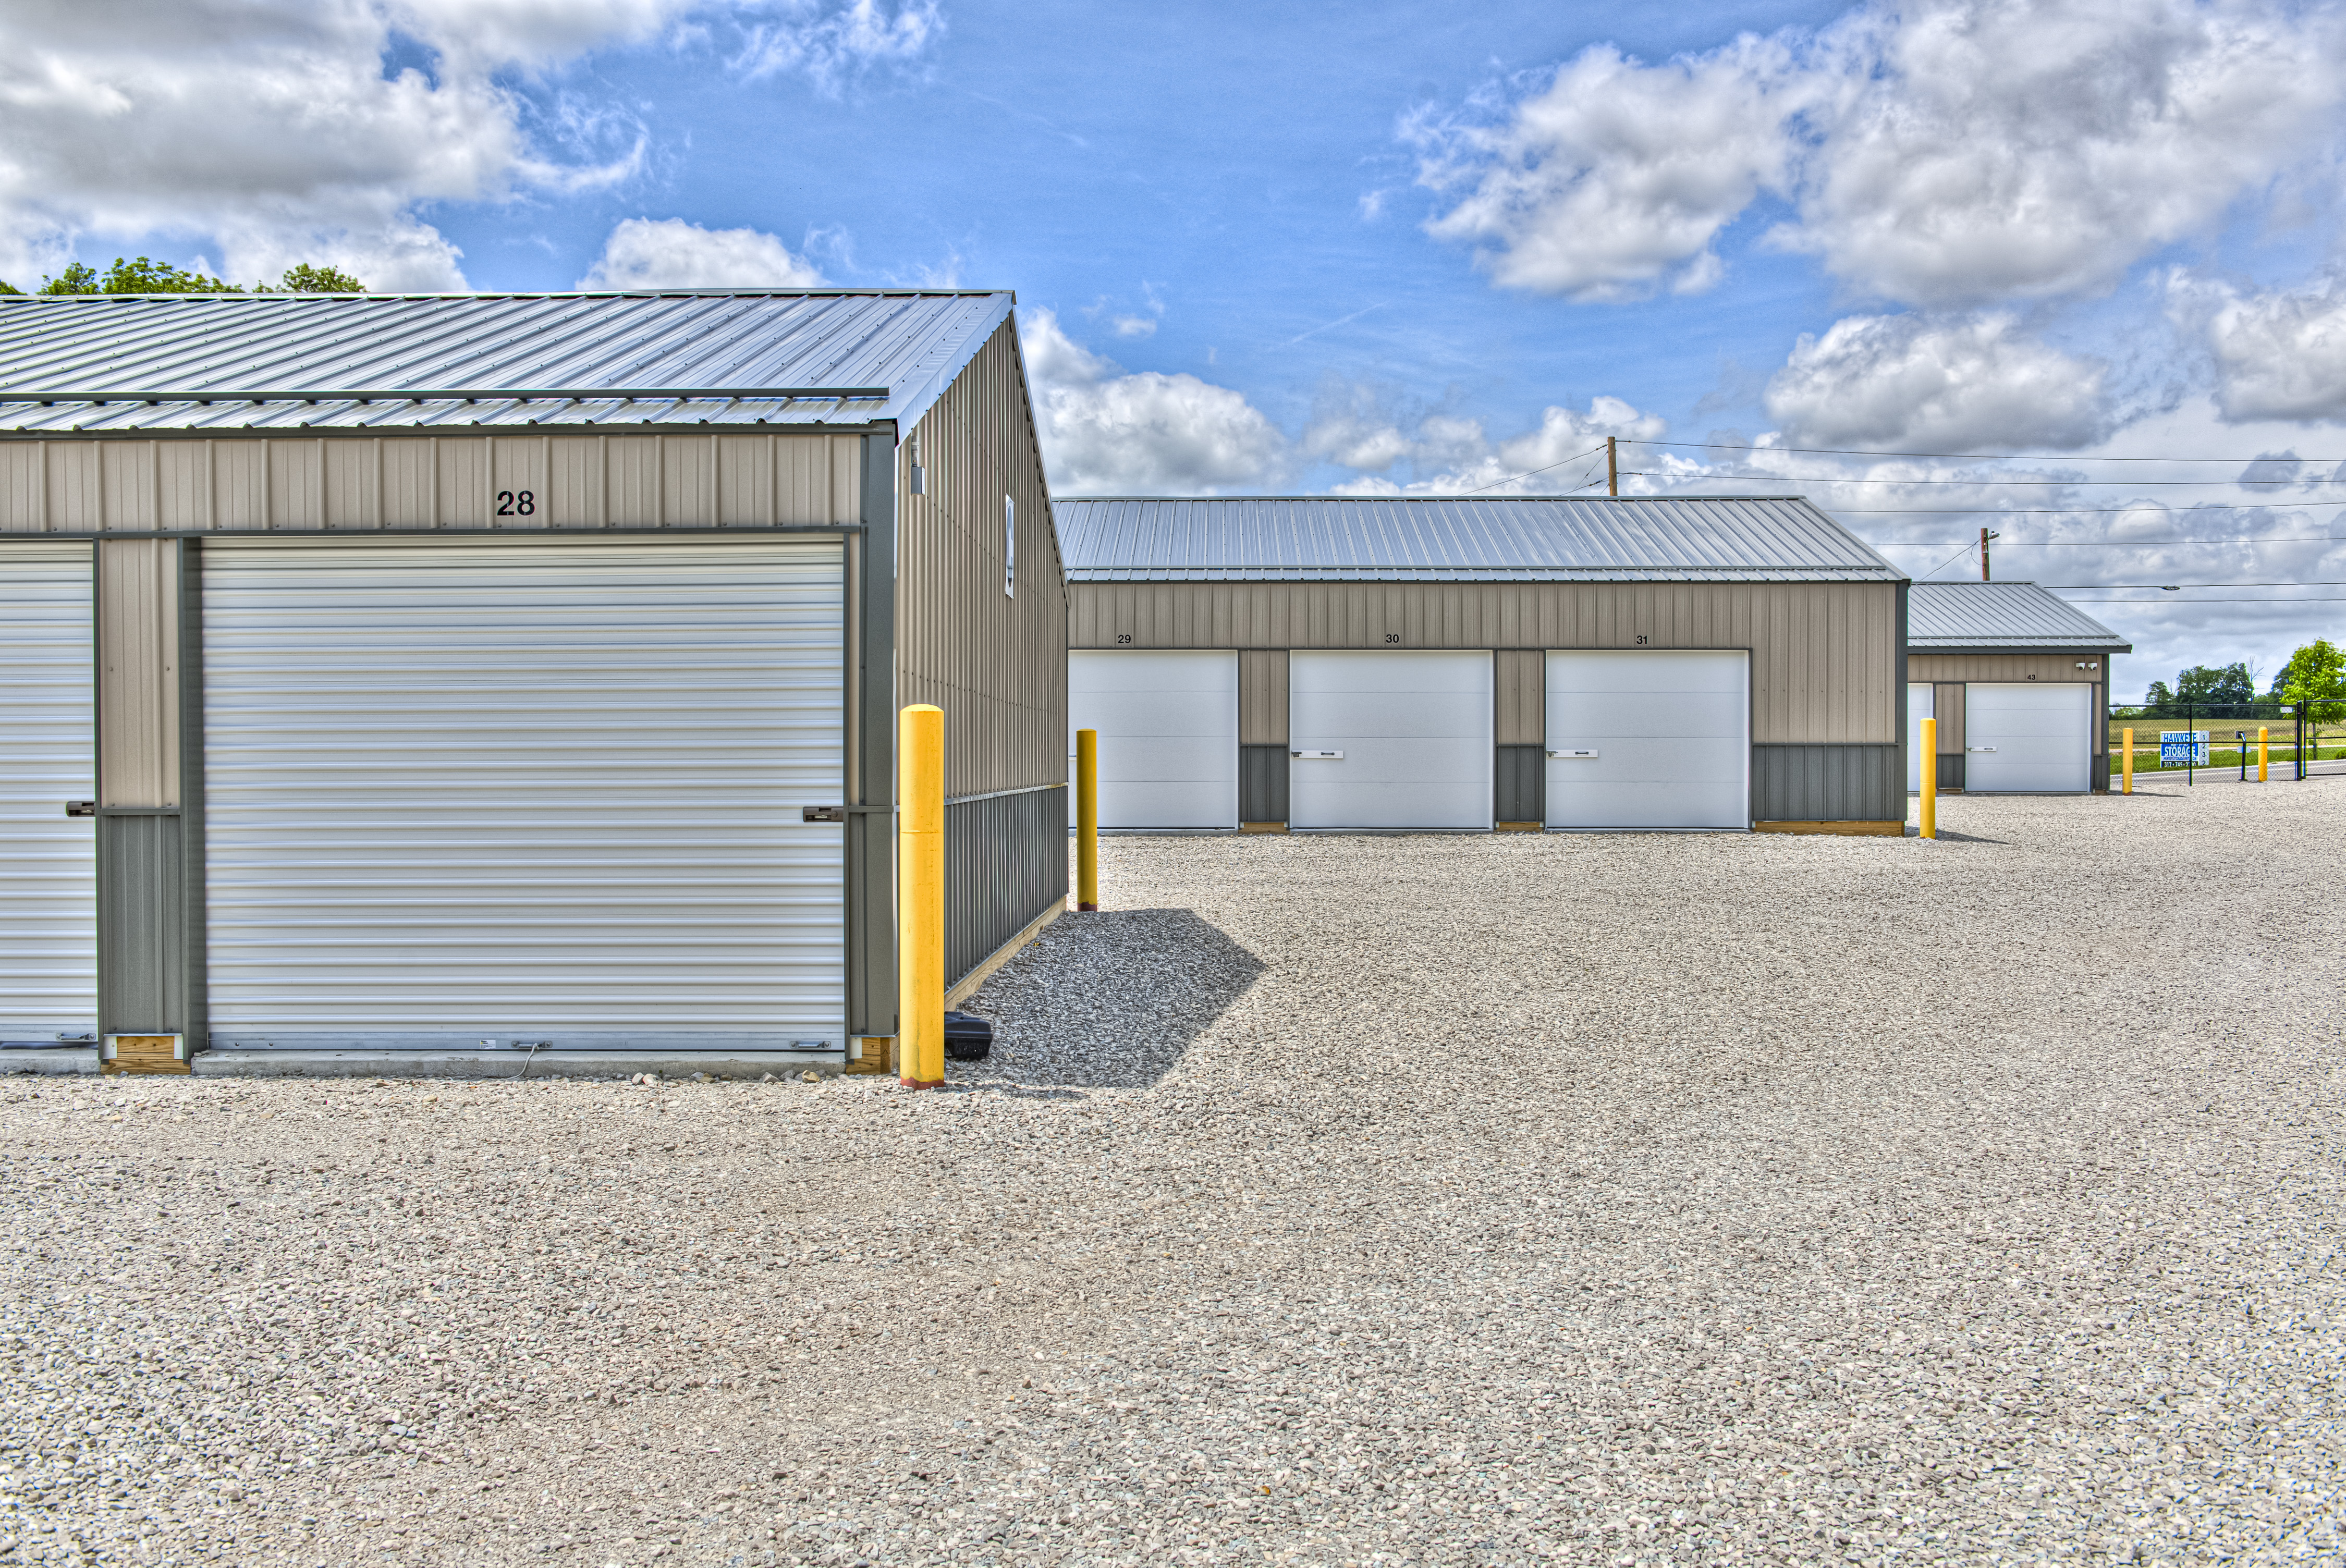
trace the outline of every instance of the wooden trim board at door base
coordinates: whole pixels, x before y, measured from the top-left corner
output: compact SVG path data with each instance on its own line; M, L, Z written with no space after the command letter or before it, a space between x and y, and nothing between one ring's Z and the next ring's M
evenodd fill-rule
M1259 833L1285 834L1290 830L1285 821L1266 822L1240 822L1239 830L1241 834Z
M1767 832L1845 836L1904 836L1906 824L1902 820L1852 820L1821 821L1780 820L1754 822L1751 830L1756 832Z
M1545 827L1543 821L1500 821L1495 824L1494 830L1498 832L1542 832Z
M117 1034L109 1038L110 1050L106 1053L100 1071L108 1075L126 1074L190 1075L190 1064L180 1058L180 1037L176 1034L138 1035Z

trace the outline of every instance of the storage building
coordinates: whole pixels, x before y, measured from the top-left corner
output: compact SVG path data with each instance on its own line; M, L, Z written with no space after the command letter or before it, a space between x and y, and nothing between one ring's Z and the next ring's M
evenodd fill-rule
M1937 718L1936 786L1942 790L1981 792L2081 792L2108 789L2108 677L2115 654L2132 652L2130 644L2065 600L2032 582L1915 582L1911 590L1908 642L1909 790L1920 790L1920 720Z
M679 1051L706 1064L837 1061L895 1029L892 857L895 717L901 704L935 701L948 715L948 974L970 974L1065 904L1065 585L1007 292L709 290L525 296L147 297L0 300L0 1039L162 1034L266 1068L272 1052L498 1051L607 1052L579 1065Z
M1678 829L1902 832L1905 582L1897 568L1804 500L1788 498L1553 499L1062 499L1056 511L1070 577L1070 725L1099 731L1102 826L1129 830Z

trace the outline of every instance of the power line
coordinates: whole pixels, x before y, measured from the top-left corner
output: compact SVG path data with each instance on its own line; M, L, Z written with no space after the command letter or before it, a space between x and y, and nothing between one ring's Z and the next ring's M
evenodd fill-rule
M1942 508L1897 507L1861 508L1835 505L1831 510L1837 514L1883 514L2003 517L2018 515L2124 514L2141 511L2158 503L2140 503L2113 507L2004 507ZM2335 500L2312 500L2296 503L2240 503L2211 502L2200 504L2230 511L2251 510L2298 510L2309 506L2341 504ZM1705 499L1700 496L1689 496L1686 499Z
M2322 581L2208 584L2191 583L2170 585L2039 585L2047 588L2091 590L2128 589L2168 591L2182 588L2221 588L2327 586L2346 586L2346 581Z
M2181 545L2211 545L2322 542L2346 543L2346 535L2302 536L2249 536L2222 539L2075 540L2026 541L2007 539L1999 535L1999 541L2004 548L2103 547L2130 548ZM1876 548L1906 547L1932 547L1933 541L1894 540L1877 544Z
M1968 486L2022 485L2066 488L2088 485L2147 488L2153 484L2161 488L2186 486L2205 487L2240 487L2243 480L2211 481L2169 480L2148 482L2137 480L2011 479L1948 480L1932 479L1844 478L1766 474L1705 474L1706 479L1800 484L1848 485L1859 484ZM1658 473L1651 471L1621 470L1622 476L1676 478L1682 476ZM2295 482L2309 484L2346 484L2346 479L2323 479Z
M1673 442L1619 437L1619 444L1641 444L1679 449L1938 459L1996 462L2208 463L2252 463L2269 455L2309 464L2335 463L2346 459L2295 457L2291 454L2261 454L2254 458L2229 457L2128 456L2076 456L1876 451L1862 449L1831 449Z
M2268 596L2259 597L2208 600L2193 599L2122 599L2071 598L2064 602L2077 604L2134 605L2169 607L2179 605L2276 605L2346 603L2346 598L2331 596L2306 597L2286 597Z
M1485 490L1517 482L1581 460L1605 451L1601 445L1570 458L1523 473L1503 479L1462 494L1479 494ZM1585 484L1576 489L1587 487Z

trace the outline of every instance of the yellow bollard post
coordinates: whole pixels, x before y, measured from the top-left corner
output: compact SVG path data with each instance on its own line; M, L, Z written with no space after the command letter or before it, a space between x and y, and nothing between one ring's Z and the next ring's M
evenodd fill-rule
M2134 731L2129 728L2122 730L2122 746L2123 751L2122 767L2123 781L2122 793L2131 795L2134 772Z
M1920 721L1920 740L1921 755L1918 767L1920 785L1920 838L1935 840L1936 765L1936 719L1924 718Z
M899 962L900 966L899 1064L901 1084L912 1089L942 1086L944 1080L944 913L943 910L944 715L941 708L926 704L906 707L900 714Z
M2269 756L2269 727L2259 727L2259 743L2258 782L2267 782Z
M1077 730L1077 905L1079 911L1096 911L1098 906L1096 774L1096 731L1087 728Z

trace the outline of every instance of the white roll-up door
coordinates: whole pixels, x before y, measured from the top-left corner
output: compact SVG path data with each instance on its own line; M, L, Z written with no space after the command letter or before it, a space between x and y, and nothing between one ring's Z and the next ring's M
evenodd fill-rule
M1071 651L1068 680L1069 755L1074 756L1076 731L1091 728L1097 735L1097 805L1101 828L1125 830L1177 829L1235 830L1238 825L1238 655L1227 650Z
M97 1027L95 821L66 815L66 802L95 798L93 557L90 545L0 543L0 1040L46 1044L93 1035Z
M205 542L202 570L209 1009L213 1044L236 1047L456 1047L544 1041L552 1048L769 1049L843 1044L842 827L802 821L802 808L842 803L842 575L836 542Z
M1294 651L1290 654L1289 824L1291 830L1489 830L1494 826L1493 666L1488 651Z
M1965 688L1966 792L2083 792L2090 787L2092 688L2086 685L2044 683L1973 684Z
M1749 655L1739 650L1588 651L1550 651L1546 664L1547 825L1562 829L1742 829L1750 824Z
M1910 792L1919 792L1922 787L1923 769L1925 760L1923 749L1922 725L1924 720L1934 718L1935 687L1931 683L1908 683L1907 745L1909 767L1908 789Z

